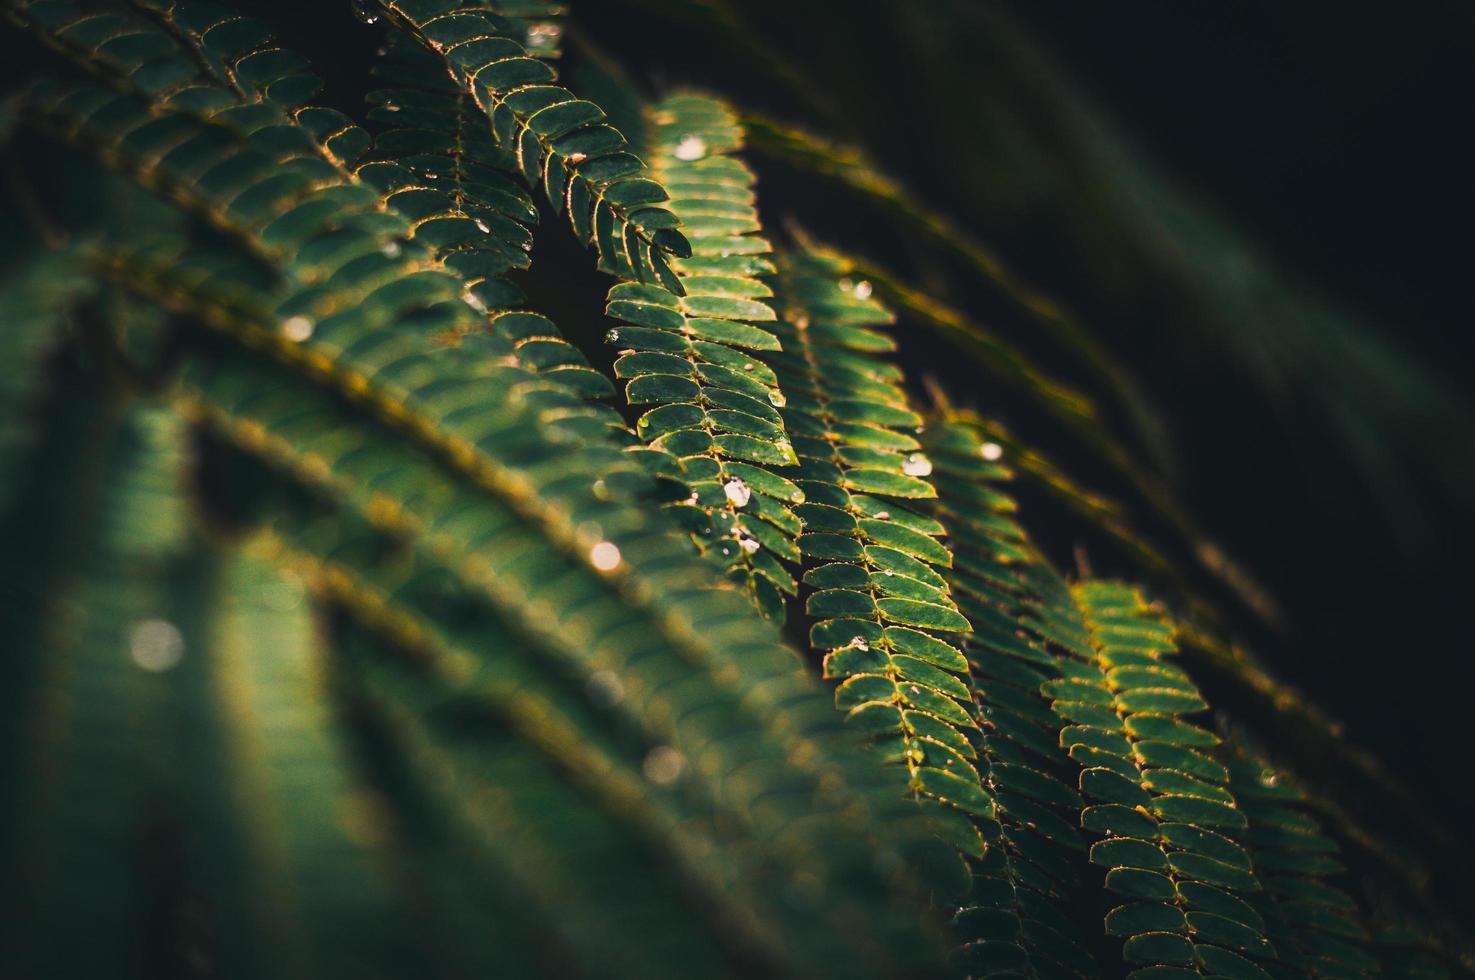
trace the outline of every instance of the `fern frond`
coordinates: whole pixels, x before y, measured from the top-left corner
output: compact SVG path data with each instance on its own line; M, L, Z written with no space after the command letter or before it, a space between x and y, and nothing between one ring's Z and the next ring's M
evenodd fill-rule
M361 709L383 732L382 740L394 746L402 779L396 795L436 814L448 833L474 843L460 854L467 874L513 884L563 958L588 969L607 969L621 976L663 977L723 974L730 945L716 942L689 913L667 876L651 868L653 854L583 798L542 760L493 727L460 717L459 733L451 724L432 725L385 693L370 674L359 695ZM538 955L525 938L509 937L506 943L530 958Z
M435 56L402 37L394 37L375 68L375 75L389 87L370 92L370 122L376 131L373 150L355 169L355 174L388 195L385 202L411 220L409 238L429 247L437 260L465 281L467 303L490 313L492 329L513 343L519 361L585 398L602 398L615 393L606 378L591 368L583 354L565 340L551 320L524 309L521 290L501 276L511 269L527 269L537 211L519 181L513 154L497 145L480 110L465 92L444 75ZM615 412L607 412L612 428L624 427Z
M655 113L655 166L648 172L595 106L551 84L552 73L521 55L516 44L496 35L508 28L489 14L442 2L414 12L386 3L394 22L447 60L451 73L487 115L498 143L511 151L528 182L541 185L554 207L565 207L578 238L597 247L602 268L625 281L610 291L608 313L621 322L609 339L628 351L614 365L632 404L657 404L642 418L639 433L676 457L690 457L685 476L697 497L692 529L698 538L715 537L718 542L706 548L752 588L765 615L782 617L782 593L796 591L794 580L773 555L797 561L792 539L799 528L787 508L798 489L767 469L795 463L773 403L779 399L770 371L749 351L772 349L773 336L749 323L772 320L772 311L757 299L767 290L752 277L769 269L751 201L751 173L723 154L737 148L741 135L727 110L709 100L680 96ZM680 222L670 211L667 191L653 178L689 181L686 202L704 239L702 255L674 229ZM767 502L765 522L740 535L726 487L738 482L733 494L757 492Z
M781 344L766 326L776 317L764 300L772 291L755 277L773 271L768 242L759 237L751 171L733 155L741 146L741 133L729 111L719 102L696 95L675 95L650 110L654 173L674 194L671 205L683 219L694 254L671 262L681 293L628 281L611 288L606 312L619 323L606 337L621 350L614 372L626 381L626 397L631 405L654 405L639 418L636 432L654 448L673 457L691 496L674 508L700 548L752 592L766 616L783 619L783 593L795 594L798 586L783 562L798 563L800 556L794 540L801 526L791 507L805 498L801 489L778 471L796 464L779 409L784 399L773 371L754 351L775 351Z
M436 57L403 38L395 37L375 66L374 75L387 87L369 92L369 121L376 129L372 159L358 167L357 174L391 195L388 202L413 222L413 231L441 255L442 260L468 280L470 290L490 309L509 305L510 284L500 283L497 293L477 289L511 269L527 269L537 211L526 191L508 175L516 172L511 153L497 146L479 109L443 72Z
M837 680L836 703L852 726L872 736L878 757L905 769L907 789L935 817L946 840L964 854L982 858L985 845L974 822L991 820L995 804L980 784L969 735L973 727L963 654L943 638L968 628L938 570L952 564L951 554L938 540L943 526L909 507L936 494L926 479L932 466L910 431L922 421L908 406L897 369L877 355L894 349L893 339L875 328L892 322L891 313L844 281L839 263L816 253L784 255L775 283L782 318L773 325L784 350L771 358L788 401L782 411L800 461L797 481L806 498L795 510L805 526L797 545L810 564L803 581L814 589L806 600L811 646L823 656L825 676Z
M778 961L784 959L774 923L756 913L784 883L768 882L761 893L751 891L752 883L778 870L761 864L752 841L731 824L722 830L693 814L717 802L700 791L698 780L651 782L642 772L669 757L662 743L629 738L630 723L613 727L608 706L627 697L640 704L650 695L642 688L627 689L616 673L597 674L583 687L558 677L523 650L531 645L487 616L474 596L455 587L442 569L383 555L386 543L371 532L348 532L340 513L331 528L315 528L309 523L279 519L274 530L281 559L300 569L321 595L349 614L364 637L352 673L380 699L397 703L397 710L421 715L493 719L543 756L614 821L635 833L642 847L666 849L686 891L701 894L711 927L732 943ZM695 807L684 802L693 792L702 798ZM782 927L797 935L802 927L791 922ZM704 759L690 766L706 776ZM735 822L744 818L740 812L728 812ZM553 928L562 928L554 907Z
M744 601L692 575L693 561L676 539L613 533L630 522L587 513L581 520L599 523L631 564L630 583L659 584L663 599L658 617L648 620L629 608L617 610L560 567L546 545L520 538L516 525L414 462L414 456L396 457L381 446L371 455L360 450L373 436L355 433L346 419L323 427L330 408L309 402L309 390L273 393L258 380L249 384L223 376L209 385L227 417L209 422L244 448L291 466L303 481L340 488L360 517L400 536L411 533L420 562L451 572L460 586L489 604L543 657L597 686L600 676L617 678L628 696L612 709L645 732L650 745L672 746L687 759L693 779L711 780L711 798L741 822L745 813L760 818L760 838L771 845L796 833L796 849L816 855L828 852L838 826L810 823L816 792L743 802L769 784L734 775L773 765L799 767L783 778L796 785L836 778L833 761L815 751L816 719L809 717L807 684L786 652L765 665L751 632L751 615ZM721 652L708 672L683 655L656 654L683 638ZM850 806L858 772L830 784L836 806ZM676 632L683 605L701 634ZM576 600L578 607L550 623L544 614ZM417 487L414 498L403 501L390 493L393 487ZM508 560L511 555L542 555L536 562ZM692 702L708 704L704 711L691 711ZM566 472L569 460L561 458L557 468ZM740 735L753 726L754 739Z
M1203 974L1263 978L1269 975L1247 957L1272 960L1277 952L1264 938L1265 922L1243 898L1262 890L1241 839L1247 822L1230 789L1225 767L1201 750L1217 745L1218 737L1182 718L1207 708L1188 676L1164 658L1175 651L1172 629L1132 587L1094 580L1073 587L1096 660L1065 679L1045 685L1056 713L1072 724L1062 732L1062 742L1082 765L1081 790L1094 804L1083 812L1082 826L1104 836L1091 847L1091 861L1107 869L1106 888L1129 901L1107 916L1107 932L1124 938L1123 955L1131 962L1179 970L1186 976Z
M1360 920L1357 903L1330 880L1346 872L1337 846L1305 805L1306 797L1291 781L1238 746L1227 744L1221 756L1230 773L1230 785L1248 823L1244 838L1265 891L1256 905L1267 924L1267 936L1276 946L1279 961L1288 969L1319 977L1372 976L1378 974L1378 963L1368 950L1370 939Z
M1018 506L998 486L1012 474L1001 461L1003 450L976 421L959 417L930 421L922 436L938 495L929 512L947 528L955 560L944 576L971 626L961 645L967 657L979 733L976 738L982 782L996 802L996 823L988 829L989 853L978 869L974 892L954 920L960 940L959 962L975 976L1012 968L1031 976L1061 975L1094 976L1097 972L1080 931L1064 910L1079 898L1081 883L1074 864L1085 850L1077 820L1083 804L1074 786L1079 767L1059 744L1061 723L1040 691L1042 685L1071 673L1075 654L1061 643L1071 633L1050 600L1065 588L1035 549L1014 517Z
M303 588L248 548L208 571L210 618L198 626L198 642L172 674L177 685L181 764L196 786L212 788L192 796L184 814L199 830L200 887L207 901L221 910L220 956L227 962L265 971L294 970L325 976L347 976L369 970L413 970L425 953L410 930L385 927L410 911L384 851L392 833L385 802L353 772L329 691L336 684L318 646L320 637Z
M679 222L664 205L668 193L647 175L643 163L627 151L623 135L603 122L603 111L555 84L553 68L531 56L517 38L522 32L516 23L483 7L452 0L370 0L391 26L403 31L441 59L447 73L479 105L498 144L513 153L517 166L529 183L541 187L554 208L564 210L579 241L597 248L601 268L622 278L661 283L677 289L668 259L690 254L690 247L678 230Z

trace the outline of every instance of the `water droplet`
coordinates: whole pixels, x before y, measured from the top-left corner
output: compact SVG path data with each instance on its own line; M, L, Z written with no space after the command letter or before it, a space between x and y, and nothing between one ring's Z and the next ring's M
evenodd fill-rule
M731 530L731 532L744 552L750 555L755 553L760 549L760 544L757 539L750 535L745 528L740 525L734 524Z
M624 689L622 681L617 674L608 670L601 670L592 675L587 684L587 688L590 699L602 707L610 707L619 703L624 698Z
M859 299L863 300L868 298L872 295L873 287L869 281L863 280L855 285L854 290L854 295Z
M483 233L490 234L490 228L484 220L477 218L474 223L479 230Z
M589 560L594 567L601 571L612 571L620 565L622 560L619 548L613 542L603 541L595 545L589 553Z
M299 343L305 341L312 335L314 328L314 322L306 316L298 315L284 320L281 325L281 331L288 340Z
M600 479L595 481L592 487L592 491L598 499L604 500L609 498L608 488L604 480Z
M614 329L612 328L607 331L604 338L606 343L614 343L618 341L620 336L618 329Z
M379 15L371 3L366 0L351 0L351 8L356 18L365 24L374 24L379 19Z
M747 363L743 366L745 371L752 371L755 369L755 365L751 363Z
M786 398L781 392L776 389L770 389L768 393L768 399L773 406L782 408L786 406Z
M803 492L799 490L795 490L790 495L790 499L795 502L801 502L805 499Z
M687 503L695 504L699 502L699 494L697 491L693 491L687 499ZM710 529L706 532L710 534Z
M984 459L990 461L995 461L1001 458L1003 454L1003 449L999 444L992 442L985 442L981 448L981 454Z
M530 49L539 51L550 50L555 47L558 40L561 36L562 30L560 24L549 22L529 24L527 31L527 44Z
M838 281L838 285L841 290L847 292L853 291L855 287L853 280L845 276Z
M463 301L470 307L478 312L483 313L487 312L487 307L484 301L468 288L463 294Z
M137 666L147 671L157 673L166 671L178 665L184 653L184 643L182 635L174 624L162 619L150 619L136 623L130 631L128 642L129 656Z
M870 649L869 644L863 636L858 635L853 637L850 642L849 647L859 650L863 652Z
M575 152L570 154L567 158L568 163L572 164L576 164L581 162L587 158L586 154L582 152Z
M707 147L704 141L698 136L689 134L682 137L679 141L674 151L674 155L678 160L687 161L695 161L705 156L707 152Z
M396 112L400 111L401 107L391 102L386 102L382 107L387 111L392 112Z
M401 254L402 248L399 242L395 241L389 241L384 244L380 250L383 255L390 258L398 257Z
M642 765L643 772L650 781L659 785L671 785L681 776L685 766L684 756L671 746L661 745L654 748L646 755Z
M874 519L881 520L889 520L891 516L889 511L879 511L874 515Z
M903 460L902 469L906 475L917 477L925 477L931 474L933 467L932 463L924 454L915 453L910 455Z
M736 507L741 508L747 505L751 497L751 490L742 480L736 478L725 482L724 487L724 492L728 500Z

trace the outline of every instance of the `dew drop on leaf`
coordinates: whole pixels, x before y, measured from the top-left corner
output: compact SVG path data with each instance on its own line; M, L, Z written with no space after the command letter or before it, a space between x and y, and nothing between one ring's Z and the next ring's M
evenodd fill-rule
M662 745L654 748L646 755L642 765L643 772L650 781L659 785L670 785L680 778L685 766L684 755L670 746Z
M786 398L778 389L770 389L768 393L768 399L773 406L782 408L786 406Z
M914 453L905 458L902 465L902 472L909 476L925 477L931 474L933 469L932 463L924 454Z
M595 545L589 553L589 560L594 567L601 571L612 571L620 565L622 560L620 550L613 542L603 541Z
M312 334L314 327L313 321L305 316L297 315L284 320L281 325L281 332L288 340L299 343L307 340Z
M682 137L679 141L673 152L676 159L688 162L698 160L706 155L707 149L705 142L698 136L689 134Z
M490 228L484 220L479 218L475 220L475 224L482 233L490 234Z
M135 624L129 634L128 643L129 656L137 666L149 672L160 673L175 667L182 659L184 651L184 640L179 630L173 623L160 619L147 619Z
M985 442L981 448L981 454L984 459L990 461L995 461L1001 458L1003 454L1002 448L999 444L992 442Z
M859 299L863 300L868 298L872 295L873 289L872 285L869 281L863 280L855 285L854 290L854 295Z
M724 484L724 492L728 500L736 507L741 508L747 505L751 497L751 489L740 479L731 479Z

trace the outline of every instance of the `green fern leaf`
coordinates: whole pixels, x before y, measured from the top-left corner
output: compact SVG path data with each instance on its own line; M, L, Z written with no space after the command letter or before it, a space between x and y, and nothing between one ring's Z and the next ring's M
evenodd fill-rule
M1284 968L1318 977L1371 976L1378 974L1378 961L1368 952L1369 936L1359 921L1355 900L1328 880L1347 871L1338 856L1339 849L1305 807L1306 795L1268 765L1257 763L1244 750L1230 749L1222 753L1231 777L1230 785L1249 825L1244 836L1265 891L1258 902L1251 900L1267 924L1267 937L1274 943Z
M801 489L780 471L798 462L785 434L778 378L755 351L775 351L780 345L772 331L752 324L772 322L775 313L764 301L772 291L755 277L773 270L753 202L753 174L734 156L742 137L730 113L720 103L696 95L676 95L652 109L653 173L676 194L670 205L681 215L691 240L693 255L671 260L678 291L626 281L610 290L606 312L619 323L606 338L620 349L615 375L626 380L626 398L631 405L656 405L639 418L636 432L655 449L676 459L676 470L691 495L673 508L702 551L728 570L729 576L749 588L766 616L783 619L783 593L795 594L798 585L784 564L801 558L793 540L801 526L791 507L804 499Z
M598 249L601 268L622 278L673 285L667 257L691 254L688 243L678 230L679 221L662 204L668 199L664 188L647 177L643 164L627 151L623 135L603 122L603 111L555 84L553 68L527 54L518 24L480 6L469 6L457 0L373 0L373 6L392 24L441 58L450 76L481 108L499 145L512 152L519 169L530 184L541 186L550 202L565 211L579 240Z
M1061 647L1048 598L1066 588L1030 543L1015 517L1017 506L997 485L1011 474L1001 461L1005 453L978 421L959 417L930 422L922 436L938 495L930 513L947 528L955 559L944 575L971 627L961 646L968 659L978 731L979 774L996 803L996 822L985 830L990 850L978 869L974 891L954 920L962 945L956 958L973 975L989 975L1012 967L1029 976L1098 974L1085 941L1066 911L1082 892L1075 864L1085 849L1077 822L1083 803L1073 786L1078 768L1059 745L1060 723L1039 688L1071 671L1071 653Z
M953 564L950 552L937 540L944 528L909 506L936 493L926 478L933 468L911 432L922 420L908 408L898 370L877 355L893 349L893 340L877 328L891 323L892 315L845 278L843 264L818 253L784 255L775 287L782 318L773 325L784 350L771 358L788 402L782 410L800 462L797 480L806 500L794 509L805 525L797 544L810 565L803 581L814 589L806 600L811 646L824 657L824 675L837 681L836 702L852 726L872 736L877 755L905 771L907 789L938 822L939 832L961 853L981 858L985 845L975 824L993 819L994 802L981 786L969 735L974 726L965 658L949 639L968 628L938 570ZM963 869L936 868L939 891L949 893L943 872Z
M1197 690L1182 671L1163 658L1175 651L1172 628L1130 587L1108 582L1086 582L1073 588L1095 657L1072 675L1044 686L1057 714L1071 723L1061 737L1082 768L1081 792L1093 802L1082 814L1082 826L1104 836L1091 847L1091 861L1107 869L1106 889L1127 900L1107 917L1107 932L1124 938L1125 959L1159 972L1166 967L1190 975L1205 973L1248 978L1269 976L1253 959L1273 959L1277 951L1264 939L1265 922L1242 897L1262 890L1246 850L1238 841L1247 824L1228 785L1228 771L1201 750L1217 744L1217 736L1181 718L1207 707Z

